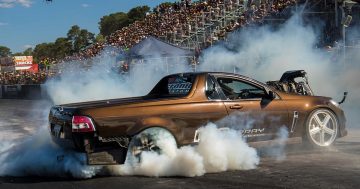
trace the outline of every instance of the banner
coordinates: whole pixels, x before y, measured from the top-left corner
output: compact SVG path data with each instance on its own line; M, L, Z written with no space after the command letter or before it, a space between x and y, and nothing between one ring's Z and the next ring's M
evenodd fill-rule
M33 63L33 57L31 56L14 56L13 58L16 66L18 67L19 66L31 66Z
M15 70L21 70L25 71L38 72L38 64L33 64L33 57L31 56L14 56L13 59L15 63Z

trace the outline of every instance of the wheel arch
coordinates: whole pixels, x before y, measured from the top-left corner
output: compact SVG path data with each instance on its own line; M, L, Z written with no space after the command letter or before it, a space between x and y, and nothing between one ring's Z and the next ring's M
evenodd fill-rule
M179 132L180 134L181 130L176 125L175 123L169 120L166 120L157 118L153 118L150 120L143 120L134 126L129 129L128 128L127 135L131 137L131 138L140 133L148 129L154 128L158 128L163 129L169 132L174 138L177 146L180 144Z

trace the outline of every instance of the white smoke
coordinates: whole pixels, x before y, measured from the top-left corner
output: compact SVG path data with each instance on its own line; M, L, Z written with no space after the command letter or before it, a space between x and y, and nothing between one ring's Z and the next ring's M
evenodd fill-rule
M111 55L114 49L105 49L100 56L84 61L66 62L59 66L62 71L61 75L46 82L46 90L54 104L61 104L74 102L98 100L102 99L121 98L133 96L138 96L147 94L158 81L164 76L172 73L190 71L185 59L175 59L176 65L166 58L163 58L159 55L154 55L151 59L145 60L135 60L130 63L130 72L125 74L120 74L119 61L116 63L116 56ZM119 52L117 59L122 59L123 54ZM121 50L116 51L121 52Z
M334 97L339 100L342 91L346 90L350 92L349 98L345 105L348 114L350 109L355 113L348 118L351 124L356 122L360 102L359 67L355 62L360 62L359 53L350 54L352 61L343 66L338 62L333 62L329 53L315 47L317 37L316 30L311 27L304 25L296 15L277 30L266 26L248 29L235 33L229 38L230 44L216 46L205 51L202 57L201 70L208 71L234 71L263 81L279 79L283 72L288 70L303 69L309 73L310 83L316 94ZM216 172L228 170L239 170L255 168L260 161L254 149L247 146L240 134L235 130L220 132L211 124L202 129L201 139L199 145L194 147L188 146L172 149L173 155L169 156L150 153L144 153L140 164L135 166L127 164L123 166L108 167L112 174L125 175L169 176L173 175L192 176L198 176L208 172ZM56 104L67 103L71 102L145 95L158 80L166 74L188 70L186 66L176 66L169 69L167 62L155 60L145 65L139 64L132 67L129 75L121 75L111 70L115 61L113 57L107 58L100 57L85 72L73 65L68 66L71 72L65 72L57 78L46 83L49 95ZM84 164L84 156L73 152L65 151L52 144L45 123L42 130L36 135L22 142L2 141L0 145L0 175L48 175L61 176L69 174L75 177L88 178L100 173L100 167L89 167ZM282 140L287 139L287 132L281 129L278 137ZM237 125L243 128L250 128L251 120ZM65 155L64 160L59 162L55 159L57 155ZM283 153L281 149L277 154L281 158ZM160 166L158 161L163 162ZM102 63L97 63L99 59Z
M283 126L282 125L276 134L276 138L270 143L272 144L264 148L260 149L260 151L263 155L272 157L276 159L278 161L282 161L286 159L286 151L285 153L286 141L288 140L289 134L287 127Z
M348 91L349 95L347 101L342 106L348 118L348 126L355 127L360 120L357 115L360 111L360 89L360 74L360 67L358 63L360 60L359 47L347 50L346 61L344 61L343 56L335 50L329 53L326 49L316 48L319 33L317 29L303 23L298 13L294 15L277 29L271 27L266 25L261 27L249 28L233 33L226 42L207 49L203 54L200 69L206 71L217 71L236 72L256 79L263 82L274 80L279 80L284 71L301 69L308 72L309 82L316 95L331 97L338 101L341 99L344 91ZM360 36L360 27L354 27L348 35ZM334 49L341 48L334 44Z
M219 130L215 124L211 123L199 129L199 144L195 146L184 146L180 148L177 148L173 141L167 137L160 137L160 142L162 147L166 147L162 154L158 154L155 152L145 152L141 154L141 163L135 163L127 161L124 165L109 167L111 173L117 175L130 175L161 176L188 176L186 177L200 176L206 173L212 173L230 170L241 170L254 169L259 163L259 158L255 149L249 146L244 140L240 131L231 129L227 130Z
M219 172L229 170L244 170L256 168L259 162L259 158L255 149L248 146L242 137L241 131L231 130L220 131L215 124L209 123L208 125L199 129L200 135L200 141L198 145L194 146L185 146L177 148L173 140L169 140L168 137L160 137L159 145L165 152L160 155L154 152L145 152L141 154L141 163L134 163L128 160L124 165L116 166L87 166L86 163L85 155L77 152L64 150L52 142L49 134L47 128L42 128L34 135L23 141L3 141L0 145L0 176L54 176L63 177L70 176L78 178L89 178L102 173L105 168L112 175L130 175L161 176L200 176L207 173Z
M255 149L248 146L243 139L239 131L231 130L224 132L219 132L213 123L201 129L201 141L198 146L184 146L179 149L175 146L167 149L173 153L159 155L151 152L143 153L141 163L135 166L129 163L121 166L108 166L104 167L98 166L86 166L85 155L70 151L65 151L53 143L48 132L47 123L43 122L34 135L23 141L16 141L6 140L0 148L0 176L25 176L29 175L42 176L70 176L80 178L90 178L98 174L103 174L104 169L111 170L110 175L133 175L160 176L199 176L209 172L216 172L230 170L254 169L260 161ZM60 76L48 81L45 85L52 100L55 104L103 99L142 95L146 94L160 78L170 73L188 71L185 63L169 69L168 64L159 58L154 59L151 63L135 65L129 75L122 75L117 73L113 66L114 57L104 57L92 59L91 64L84 69L77 63L66 63L66 68ZM45 105L41 114L45 121L50 107ZM237 128L251 127L239 125ZM250 120L247 124L252 124Z
M254 78L261 81L278 80L285 71L290 70L303 69L307 71L314 89L317 93L330 94L326 91L330 91L334 87L331 83L334 79L328 76L329 73L333 73L329 60L324 51L315 47L317 36L313 28L302 25L301 20L297 15L293 15L279 30L275 30L268 26L250 28L237 32L230 36L228 44L220 45L216 46L205 51L203 58L202 70L211 70L233 72L235 71Z
M15 130L3 131L3 126L11 125L11 119L5 123L0 123L0 136L2 136L0 146L0 176L45 176L49 177L53 176L62 177L70 176L78 178L89 178L95 175L100 167L90 167L85 164L85 155L83 154L72 151L67 151L61 148L52 142L47 125L47 119L48 111L50 107L48 103L41 101L28 107L28 114L22 115L23 122L28 122L31 132L24 134ZM65 157L62 161L58 161L57 157L61 157ZM29 105L26 100L20 103ZM8 112L14 114L16 110L11 110ZM14 122L18 124L18 119L15 119ZM42 107L40 111L38 105ZM18 102L15 106L19 107ZM35 118L34 116L38 117L41 119ZM13 115L12 118L17 117Z
M50 137L45 137L49 135L47 129L46 131L42 131L26 140L16 143L13 141L2 141L0 148L0 176L48 176L48 177L52 176L63 177L70 176L78 178L89 178L95 175L97 167L85 166L85 155L71 151L65 151L56 145L52 143ZM58 161L56 156L60 156L65 154L66 158L62 161Z

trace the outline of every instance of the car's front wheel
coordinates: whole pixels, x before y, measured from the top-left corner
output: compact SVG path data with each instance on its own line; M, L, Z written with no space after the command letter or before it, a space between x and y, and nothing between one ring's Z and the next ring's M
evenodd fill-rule
M315 110L309 115L306 126L306 137L309 143L313 145L315 147L326 147L332 145L336 139L338 134L338 121L336 115L331 111L327 109L320 108Z

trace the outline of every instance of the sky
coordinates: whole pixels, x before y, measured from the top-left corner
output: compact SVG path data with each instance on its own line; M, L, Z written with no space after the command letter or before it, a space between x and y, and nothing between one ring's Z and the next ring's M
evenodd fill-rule
M86 29L91 32L97 34L99 33L98 24L102 16L117 12L126 12L132 8L137 6L146 5L152 8L159 4L166 1L164 0L53 0L49 2L45 0L0 0L0 46L5 46L11 49L12 53L25 51L26 48L33 47L37 44L45 42L52 42L59 37L65 37L68 31L72 25L79 25L82 29ZM176 0L166 0L168 2L173 2Z

